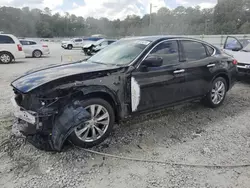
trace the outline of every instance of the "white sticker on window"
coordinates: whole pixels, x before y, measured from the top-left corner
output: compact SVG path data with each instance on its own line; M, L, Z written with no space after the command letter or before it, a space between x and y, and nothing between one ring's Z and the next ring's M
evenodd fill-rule
M140 100L140 87L138 83L133 76L131 79L131 100L132 112L135 112L137 110Z

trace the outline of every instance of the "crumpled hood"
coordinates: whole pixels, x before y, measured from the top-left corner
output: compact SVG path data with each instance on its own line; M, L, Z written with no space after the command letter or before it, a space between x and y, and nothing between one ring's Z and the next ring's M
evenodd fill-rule
M80 62L55 66L43 69L29 73L13 81L11 84L13 87L24 93L26 93L43 85L52 81L71 76L76 75L92 72L98 72L98 71L115 69L118 67L114 65L108 65L92 63L85 61L84 62Z
M93 42L90 42L86 43L84 46L83 44L83 48L89 48L92 44L93 46Z

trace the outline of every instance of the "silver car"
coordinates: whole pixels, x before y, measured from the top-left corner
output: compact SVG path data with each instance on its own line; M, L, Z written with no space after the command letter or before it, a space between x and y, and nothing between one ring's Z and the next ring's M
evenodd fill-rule
M49 51L48 45L44 44L31 40L21 39L20 42L22 44L24 53L25 53L25 57L32 57L39 58L43 55L49 55L50 53L50 49Z

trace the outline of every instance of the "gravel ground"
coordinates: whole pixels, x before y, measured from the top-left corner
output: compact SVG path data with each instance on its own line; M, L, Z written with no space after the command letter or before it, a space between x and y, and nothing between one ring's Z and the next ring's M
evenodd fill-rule
M92 154L79 149L68 146L64 152L58 153L46 152L38 150L20 138L7 139L11 133L11 129L14 119L11 113L11 105L9 101L12 94L10 82L16 77L31 69L48 65L61 63L61 55L64 62L80 59L82 57L79 50L67 51L60 49L59 44L50 44L51 56L39 59L28 59L9 65L1 65L0 72L0 143L4 141L4 145L0 146L0 188L11 187L43 188L52 187L88 188L92 187L99 188L107 187L114 188L149 188L153 187L214 188L229 188L234 187L249 188L250 182L250 167L232 168L213 168L177 166L121 160ZM250 131L249 127L250 107L250 81L245 80L237 83L229 93L223 105L217 109L209 109L197 103L188 104L171 108L156 114L142 116L116 126L112 134L104 143L92 149L110 154L143 159L158 160L170 162L177 162L189 164L204 164L213 165L218 164L225 165L250 163Z

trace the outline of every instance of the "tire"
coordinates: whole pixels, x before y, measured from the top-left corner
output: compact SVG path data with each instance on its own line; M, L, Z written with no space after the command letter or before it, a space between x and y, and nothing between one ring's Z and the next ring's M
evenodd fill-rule
M67 48L70 50L72 50L73 46L72 45L68 45Z
M84 48L83 51L84 51L84 55L88 56L86 55L89 55L87 53L87 49Z
M42 56L42 52L39 50L35 50L33 53L33 57L36 58L40 58Z
M12 62L13 61L13 57L12 54L11 54L8 52L0 52L0 63L4 64L8 64Z
M91 106L96 106L96 107L92 109L95 109L95 120L91 120L88 122L75 128L75 129L69 138L72 142L74 144L80 147L85 148L89 148L97 145L104 141L110 134L113 128L115 120L115 115L114 110L110 104L106 101L102 99L98 98L91 98L83 101L81 101L81 105L90 112L91 110ZM97 120L100 119L99 123L100 122L105 122L107 126L103 126L102 124L94 124L99 121ZM96 137L92 136L94 131L96 133ZM97 114L99 107L100 107L101 111ZM102 118L105 117L107 118ZM86 128L89 127L91 128Z
M211 108L215 108L219 107L223 103L226 96L227 90L227 84L226 80L222 77L218 77L213 81L212 86L209 92L203 100L203 103L207 106Z

